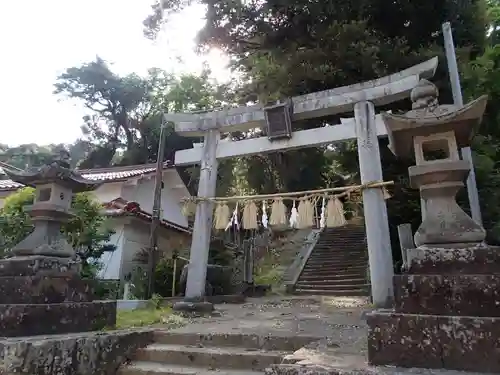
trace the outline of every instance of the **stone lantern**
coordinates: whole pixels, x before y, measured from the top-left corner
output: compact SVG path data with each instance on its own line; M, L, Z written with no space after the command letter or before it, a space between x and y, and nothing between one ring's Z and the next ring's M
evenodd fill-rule
M35 188L35 197L33 205L27 208L35 229L24 239L12 248L13 257L0 260L0 336L26 336L46 334L56 334L97 330L109 326L114 326L116 319L116 301L94 301L94 282L80 279L80 265L71 246L61 231L61 225L73 216L70 210L73 194L94 189L98 184L84 178L70 169L66 153L52 163L23 172L5 171L12 180Z
M415 157L416 165L409 168L409 176L412 187L418 188L425 203L425 216L414 237L416 246L437 244L480 243L485 239L485 230L460 208L456 202L455 196L462 187L470 171L468 161L460 160L458 148L469 146L474 132L481 121L488 97L484 96L462 107L451 105L438 105L438 91L435 85L426 80L421 80L419 84L412 92L413 110L404 115L384 114L383 116L389 135L390 148L396 156L403 158Z
M74 251L61 232L61 226L73 216L70 209L73 194L91 190L98 186L97 182L85 179L69 169L69 164L61 156L51 164L23 172L6 172L12 180L35 188L34 204L26 209L32 220L35 228L29 235L12 249L12 253L17 256L31 256L36 255L56 257L73 261Z
M423 220L414 237L417 248L407 250L408 267L404 274L394 276L395 310L377 310L368 314L368 359L370 364L406 367L437 368L483 372L500 372L500 362L498 358L500 327L500 249L484 243L485 235L484 228L469 217L456 203L455 196L463 186L469 172L469 164L459 158L458 148L470 145L474 133L482 118L487 102L487 97L483 96L463 106L438 105L438 89L428 80L422 80L412 92L413 110L403 115L383 114L389 137L389 147L397 157L415 157L416 165L409 168L410 181L413 187L418 188L425 205Z

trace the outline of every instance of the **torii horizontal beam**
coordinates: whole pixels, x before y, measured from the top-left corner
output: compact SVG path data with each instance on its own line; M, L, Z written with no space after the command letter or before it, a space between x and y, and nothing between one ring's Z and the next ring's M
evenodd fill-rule
M353 111L355 103L366 100L371 101L375 106L384 105L407 98L412 90L421 78L430 78L434 75L439 59L436 57L397 73L377 79L356 84L299 96L292 98L293 106L293 115L291 119L295 121L323 117ZM185 136L203 136L205 131L212 129L217 129L221 132L246 131L253 128L261 127L265 121L263 104L245 106L206 113L181 113L165 114L165 120L175 122L175 131Z
M315 147L340 141L356 138L355 123L355 118L341 119L341 124L293 132L291 139L277 140L270 142L266 136L236 141L228 141L222 140L218 142L216 153L216 158L220 160L233 157L269 153L281 150L288 150L309 147ZM196 144L198 145L190 149L180 150L175 153L175 166L181 166L199 164L202 159L202 144ZM378 136L386 136L387 132L383 121L381 115L376 115L376 127Z

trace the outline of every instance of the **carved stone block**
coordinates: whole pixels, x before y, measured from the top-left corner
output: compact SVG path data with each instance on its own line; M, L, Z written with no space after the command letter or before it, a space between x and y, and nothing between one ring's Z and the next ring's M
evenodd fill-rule
M439 315L447 315L489 317L500 317L500 275L399 275L394 277L394 284L396 307L397 312L405 313Z
M440 316L432 315L402 314L383 311L378 311L366 315L369 327L368 344L369 364L374 365L390 365L406 367L437 368L483 372L500 372L500 359L498 355L500 348L498 340L500 336L500 318Z

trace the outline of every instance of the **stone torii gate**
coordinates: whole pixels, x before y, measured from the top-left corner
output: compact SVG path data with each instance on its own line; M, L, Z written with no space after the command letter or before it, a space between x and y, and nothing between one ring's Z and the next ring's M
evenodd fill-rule
M375 114L374 106L385 105L406 98L422 78L430 78L434 75L438 61L437 57L400 72L374 80L291 98L290 112L286 107L278 116L293 121L317 118L354 111L354 118L341 119L341 124L288 133L288 137L275 140L269 136L236 141L223 141L219 134L264 127L272 121L273 110L280 106L267 108L261 105L247 106L205 113L183 113L165 114L165 120L174 122L176 133L190 137L203 137L204 141L191 149L178 151L175 155L175 164L179 166L201 164L198 197L215 197L218 160L227 158L324 145L357 138L361 183L383 180L379 148L377 137L386 136L387 132L381 116ZM393 267L386 205L381 188L363 189L363 197L373 303L377 306L385 306L393 301ZM185 302L203 301L214 204L204 201L197 205L186 288Z

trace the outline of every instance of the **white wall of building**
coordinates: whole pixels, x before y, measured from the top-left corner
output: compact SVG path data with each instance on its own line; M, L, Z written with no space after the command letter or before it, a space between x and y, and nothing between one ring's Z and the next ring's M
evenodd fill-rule
M102 267L98 274L98 277L104 279L121 279L122 277L121 271L125 249L124 245L124 236L125 228L124 221L120 219L115 219L111 221L112 228L115 232L110 239L110 243L116 246L115 252L106 252L100 257L99 262L101 263Z
M186 218L182 213L182 206L180 201L182 197L188 196L188 192L185 186L182 182L176 170L174 169L164 171L163 178L164 186L162 193L161 207L163 219L170 221L179 225L187 227L188 223ZM137 181L137 185L128 184L122 186L121 196L125 199L131 201L136 201L145 212L152 213L155 184L154 176L148 176L148 178L142 178Z

